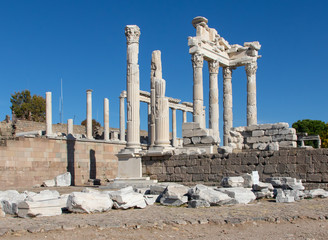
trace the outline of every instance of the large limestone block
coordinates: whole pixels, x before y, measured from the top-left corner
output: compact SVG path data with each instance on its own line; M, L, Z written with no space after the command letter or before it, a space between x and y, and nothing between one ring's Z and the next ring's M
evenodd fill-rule
M70 186L71 184L71 176L70 172L66 172L66 173L59 175L55 177L55 183L57 187L63 187Z
M189 188L183 185L177 184L173 185L168 185L164 192L163 193L161 198L160 201L161 204L171 206L179 206L184 204L188 202L188 198L187 193L188 195Z
M17 214L17 204L25 200L27 196L25 193L21 193L21 194L15 190L8 190L6 191L0 192L0 200L2 207L3 211L7 214L9 214L14 215L12 214Z
M276 202L281 203L287 203L294 202L295 200L294 196L288 195L288 194L286 195L283 189L279 188L277 189L276 190Z
M143 195L139 193L135 192L131 186L129 186L118 191L114 191L109 193L110 198L114 201L114 207L118 209L138 208L144 208L148 205L147 204Z
M113 204L113 202L108 195L109 194L97 193L90 193L76 192L72 192L68 197L67 204L68 210L72 212L83 213L103 212L107 211L112 208Z
M55 180L53 179L49 180L45 180L41 185L41 186L46 187L55 187L56 185Z
M251 202L255 200L256 198L256 197L252 191L248 188L237 187L235 188L218 188L217 190L221 192L226 193L227 195L235 200L237 204L246 204Z
M55 199L58 199L60 196L59 192L55 190L44 190L39 193L27 192L27 196L26 200L29 201L33 202L40 201Z
M232 199L227 194L220 192L201 184L199 184L194 187L190 189L188 193L191 198L191 199L198 200L203 200L209 203L209 205L215 206L216 205L222 205L230 203Z
M328 196L328 191L326 191L322 189L314 189L312 190L308 190L304 192L305 194L305 198L316 198L318 197L323 198L327 198Z
M221 185L224 187L243 187L244 185L244 178L240 176L236 176L238 177L224 177L221 182Z
M267 189L273 191L274 189L271 183L266 183L260 182L257 184L253 184L253 186L252 187L254 191L260 191L264 189Z
M31 217L52 216L61 215L62 213L62 207L64 204L66 205L65 199L61 199L60 198L56 199L40 201L33 201L35 202L28 201L20 202L18 205L18 211L17 215L22 218Z
M169 182L167 183L161 183L155 184L150 186L150 194L157 195L159 195L163 193L167 187L167 186L172 185L177 185L177 183Z
M193 199L189 201L188 204L188 208L197 208L210 207L210 205L208 201L199 199Z

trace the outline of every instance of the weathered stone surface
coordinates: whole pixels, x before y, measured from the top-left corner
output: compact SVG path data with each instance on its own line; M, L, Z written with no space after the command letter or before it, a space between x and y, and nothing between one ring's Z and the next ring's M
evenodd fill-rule
M160 203L164 205L177 206L179 206L185 203L187 203L188 199L187 193L188 195L189 188L183 185L177 184L174 185L168 185L164 192L163 192L162 196L160 200Z
M18 211L17 215L22 218L31 217L52 216L60 215L62 212L62 206L67 204L66 203L66 199L64 198L60 198L56 199L40 201L33 201L35 202L28 201L20 202L18 205Z
M253 192L249 189L240 187L235 187L237 188L218 188L217 190L221 192L226 193L227 195L235 200L237 204L246 204L255 200L256 198L256 197Z
M191 138L183 138L183 145L187 145L191 144Z
M18 203L24 201L26 198L26 194L22 193L21 194L15 190L8 190L6 191L0 192L0 200L2 207L2 211L3 211L7 214L12 214L10 215L17 214L17 207Z
M50 179L52 180L45 180L41 185L41 186L46 187L54 187L56 184L54 179Z
M266 187L266 189L263 189L259 191L255 191L253 190L254 195L255 193L256 199L268 198L272 198L273 196L273 192L269 191Z
M167 186L172 185L176 185L176 183L170 182L166 183L161 183L153 185L150 186L150 194L155 195L159 195L163 193L167 187Z
M243 187L244 185L244 178L240 176L236 177L224 177L221 182L221 186L226 187Z
M253 178L251 174L245 173L247 174L242 175L242 177L244 180L243 187L247 188L251 188L253 185Z
M56 176L54 180L55 180L55 183L57 187L61 187L70 186L71 184L71 176L70 172L66 172L66 173Z
M281 203L288 203L293 202L295 201L294 196L288 195L288 194L286 195L283 189L279 188L277 189L276 190L276 202Z
M274 189L271 183L266 183L260 182L257 184L253 184L253 186L252 187L254 191L260 191L264 189L267 189L273 191Z
M215 139L211 136L205 136L207 137L202 137L201 139L201 143L206 144L210 144L215 143Z
M211 205L213 206L218 205L223 205L228 203L232 200L227 194L220 192L201 184L199 184L194 187L190 189L188 193L191 198L191 199L198 200L203 200L207 202Z
M156 202L159 202L160 200L160 195L144 195L144 199L147 205L152 205Z
M118 191L114 191L109 193L110 198L114 201L114 207L118 209L138 208L145 208L147 205L143 195L134 191L132 187L131 186L122 189Z
M328 196L328 191L326 191L323 189L314 189L312 190L308 190L304 191L305 195L304 197L307 198L318 198L316 197L327 198Z
M188 208L197 208L206 207L210 207L209 201L208 203L206 200L197 199L193 199L189 201L188 204Z
M0 218L3 217L5 217L5 213L2 208L2 204L0 204Z
M83 213L102 212L107 211L112 208L113 204L113 202L108 195L109 194L99 193L89 193L77 192L73 192L68 196L67 205L69 211L74 212Z
M57 199L61 196L60 195L58 191L52 190L44 190L39 193L27 192L27 196L26 200L29 201L33 202L46 200Z
M226 146L222 146L218 148L218 152L219 154L232 153L233 149L232 147Z
M270 183L276 188L280 188L294 190L303 190L305 189L303 185L302 184L301 180L297 180L296 178L286 177L271 177L273 178L268 178L267 177L266 182Z

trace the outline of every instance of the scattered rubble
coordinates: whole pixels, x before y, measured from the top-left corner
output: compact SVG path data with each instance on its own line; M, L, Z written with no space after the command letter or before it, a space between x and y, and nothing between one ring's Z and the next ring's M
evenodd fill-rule
M70 172L65 172L67 173L61 174L57 176L53 179L49 180L45 180L41 185L41 186L46 187L62 187L71 186L71 176Z
M69 211L79 213L86 213L103 212L107 211L112 208L113 204L113 202L110 198L108 194L92 192L93 193L77 192L73 192L68 196L67 205Z

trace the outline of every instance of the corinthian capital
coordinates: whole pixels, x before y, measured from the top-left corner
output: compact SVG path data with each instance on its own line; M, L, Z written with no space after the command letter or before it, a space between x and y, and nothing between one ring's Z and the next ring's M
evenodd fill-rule
M218 74L219 66L219 61L215 60L211 61L208 62L209 72L212 73Z
M255 62L251 62L253 63L247 63L245 66L245 68L247 76L254 75L256 73L257 67L257 63Z
M192 60L193 68L202 68L203 66L203 55L200 53L197 52L192 55Z
M139 41L140 33L140 28L136 25L127 25L125 28L125 33L127 41L127 44L136 43L140 42Z
M230 67L224 67L223 70L223 77L226 78L232 78L232 68Z

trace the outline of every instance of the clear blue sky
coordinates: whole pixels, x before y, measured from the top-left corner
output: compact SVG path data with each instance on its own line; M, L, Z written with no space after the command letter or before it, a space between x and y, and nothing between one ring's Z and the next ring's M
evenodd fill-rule
M74 117L76 125L86 118L86 89L93 89L93 117L102 123L103 115L103 98L110 98L110 127L119 127L119 93L126 88L126 40L124 34L124 25L137 24L141 30L139 58L141 90L150 91L150 68L151 54L153 50L162 50L163 77L167 82L166 95L186 101L192 101L192 69L191 58L188 52L187 37L196 35L191 21L196 15L208 18L210 27L217 29L219 34L232 44L242 44L249 41L260 41L262 48L259 53L263 57L258 60L257 83L258 121L262 123L287 122L291 124L297 120L307 118L328 121L327 101L328 77L327 69L328 43L328 1L284 1L223 1L219 0L213 1L147 1L55 0L14 0L8 1L0 0L0 78L1 82L0 95L0 120L4 119L6 114L10 115L10 95L16 91L27 89L33 94L45 96L46 91L53 92L53 123L59 123L60 78L63 78L64 98L64 121ZM246 124L246 76L244 68L239 68L233 72L233 98L234 126L242 126ZM204 64L204 90L205 104L208 105L208 75L207 64ZM222 70L219 74L220 102L220 128L222 132ZM141 128L146 129L146 104L141 105ZM178 128L182 117L178 111Z

